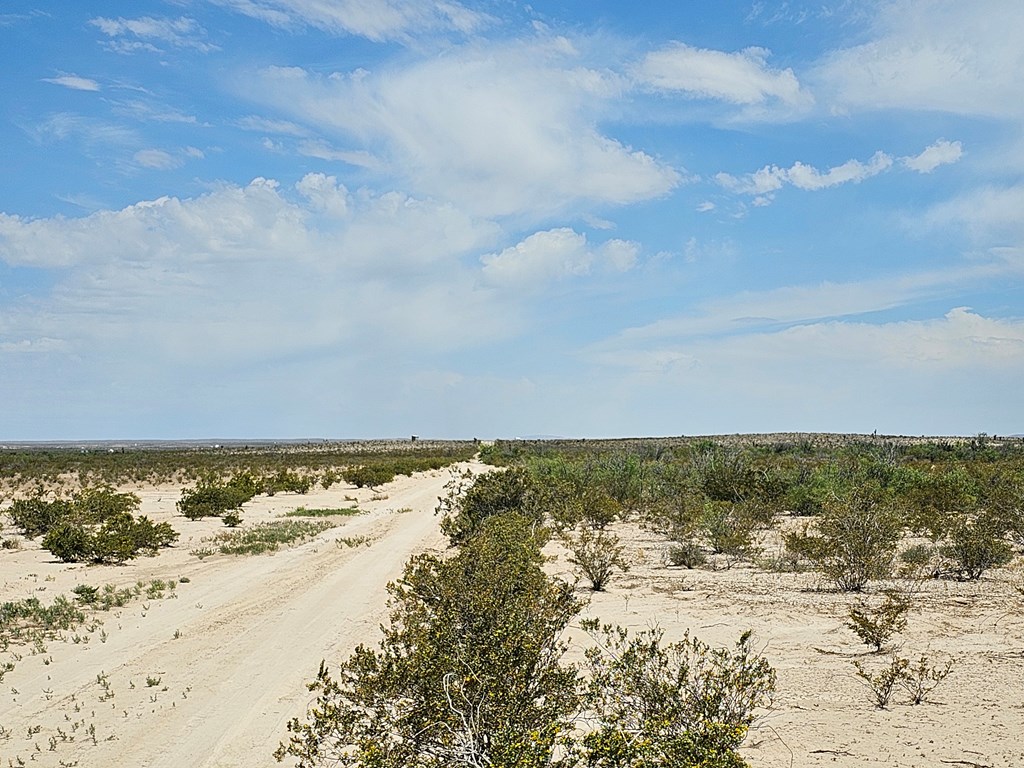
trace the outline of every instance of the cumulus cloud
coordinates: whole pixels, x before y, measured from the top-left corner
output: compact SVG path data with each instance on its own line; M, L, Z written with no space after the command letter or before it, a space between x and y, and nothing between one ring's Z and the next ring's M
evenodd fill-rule
M765 203L770 201L770 194L780 190L787 183L802 190L815 191L848 183L858 183L888 170L893 164L892 157L879 150L866 162L852 159L840 165L821 171L813 166L797 161L788 170L771 164L742 177L736 177L724 172L716 174L715 179L720 185L735 193L760 196Z
M806 190L817 190L851 182L856 183L879 174L893 166L892 158L879 150L865 164L855 159L829 169L823 173L811 166L796 162L786 173L787 180L798 188Z
M53 78L44 78L43 81L58 85L75 90L90 91L99 91L101 88L99 83L92 79L81 77L77 75L63 75Z
M451 201L479 216L496 216L559 213L586 202L621 205L665 195L682 180L679 172L651 156L603 134L596 124L603 102L594 95L603 76L581 77L578 54L557 40L545 39L485 47L467 46L438 57L379 72L357 72L324 77L293 68L265 69L256 83L247 85L253 98L262 99L302 124L316 124L325 136L333 135L379 158L387 171L404 179L417 194Z
M141 51L157 52L161 50L154 42L178 48L184 48L205 52L218 50L217 46L206 42L206 32L193 18L181 17L176 19L166 18L146 17L131 19L122 17L114 18L98 17L90 20L90 24L109 37L107 49L120 53L133 53Z
M487 16L451 0L440 2L429 0L337 0L328 4L317 0L211 0L222 6L281 28L310 26L336 34L347 34L361 36L377 42L406 39L426 31L449 30L468 34L490 22Z
M491 284L512 287L536 288L557 280L590 274L593 269L602 268L623 272L633 268L640 248L636 243L617 239L610 240L595 248L589 244L585 235L568 228L559 228L535 233L516 244L498 253L487 254L481 257L483 277Z
M156 370L205 370L258 364L264 361L305 355L328 362L332 356L381 355L392 349L413 356L495 340L515 331L515 312L498 310L492 290L478 286L478 269L462 266L466 257L492 247L499 233L493 225L468 218L450 206L397 194L351 193L326 174L308 174L289 191L273 180L258 178L246 186L224 185L196 199L165 197L74 219L56 217L36 219L0 214L0 261L9 265L54 270L54 286L30 302L6 303L0 327L0 342L8 353L35 351L67 355L128 370L123 361L143 358Z
M693 97L716 99L740 105L759 105L774 101L792 107L808 106L813 99L802 87L791 69L778 70L769 67L767 61L771 51L763 48L751 47L735 53L703 49L676 42L648 54L636 68L634 74L638 81L657 90L681 92Z
M920 173L930 173L940 166L953 163L959 161L963 154L961 141L950 142L944 139L939 139L938 141L926 148L919 154L915 156L910 156L899 158L904 166Z

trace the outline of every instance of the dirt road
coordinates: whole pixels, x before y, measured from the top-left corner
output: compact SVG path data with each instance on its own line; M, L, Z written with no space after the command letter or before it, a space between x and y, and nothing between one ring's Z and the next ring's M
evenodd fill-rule
M321 659L337 662L360 642L375 643L385 612L387 582L397 578L410 554L444 546L434 509L450 470L397 479L383 489L386 498L359 500L364 513L304 544L272 555L241 557L218 555L199 561L182 546L151 560L138 561L145 578L188 578L174 590L174 599L139 600L105 616L103 628L47 643L45 654L26 649L15 670L4 678L0 713L2 765L20 760L41 766L134 766L150 768L273 766L272 752L286 734L286 720L303 714L311 696L304 684L314 677ZM35 563L35 581L50 567L42 582L124 581L132 565L104 572L48 563L44 558ZM328 491L290 499L291 506L345 506ZM257 503L246 519L272 516L290 500L280 497ZM143 512L152 512L157 500L144 498ZM159 498L166 513L170 508L163 492ZM179 516L175 527L188 526Z

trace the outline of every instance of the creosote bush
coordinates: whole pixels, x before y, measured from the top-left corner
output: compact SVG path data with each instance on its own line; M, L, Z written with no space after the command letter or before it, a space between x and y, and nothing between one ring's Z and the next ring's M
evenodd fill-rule
M733 649L714 649L688 634L679 642L663 644L663 633L656 628L629 636L625 630L586 619L581 626L597 635L598 645L586 651L589 676L587 704L594 715L593 729L582 738L587 768L619 768L623 766L663 767L738 768L747 765L737 751L760 709L770 706L777 678L767 661L752 649L750 632L744 633Z
M107 486L81 489L70 497L47 501L39 495L15 502L10 511L13 523L29 538L42 535L42 547L64 562L120 563L144 553L152 555L174 543L179 536L168 523L154 523L145 516L135 517L134 513L140 505L140 497L129 493L120 493Z
M603 591L616 570L628 572L629 565L623 554L624 550L616 536L604 530L595 531L588 526L584 526L577 534L565 536L565 543L572 553L571 563L579 567L590 583L592 591Z
M812 532L809 524L800 532L789 532L784 537L787 549L794 554L809 560L841 591L860 591L871 580L887 577L893 572L897 546L902 535L903 525L902 517L878 489L867 487L828 500L825 512L815 520L817 532Z
M934 690L949 675L954 661L948 660L945 665L930 666L928 656L922 655L915 664L897 654L893 654L886 666L873 673L859 662L854 662L857 676L863 680L870 690L875 704L880 709L887 708L897 688L903 688L909 695L909 703L916 705L923 703Z
M906 628L906 614L910 607L910 600L905 596L891 591L886 593L885 601L874 609L863 603L850 609L846 626L855 632L865 644L873 647L876 652L880 652L884 644L888 642L894 634Z
M575 670L558 664L564 650L559 635L579 607L570 585L549 579L540 568L542 539L529 520L513 514L488 518L455 557L445 560L429 554L411 559L401 580L390 586L390 622L377 649L361 646L332 675L324 663L310 688L318 695L305 720L288 723L292 738L278 749L277 758L297 757L299 767L327 764L384 768L510 765L538 768L552 764L554 745L569 727L577 705L577 676Z
M442 514L441 529L449 538L452 545L457 546L470 538L488 518L511 513L527 517L537 525L542 524L544 517L544 498L542 489L525 468L512 468L485 473L475 477L468 473L455 478L446 486L447 494L440 499L435 513Z
M183 490L181 499L177 503L177 510L190 520L200 520L206 517L220 517L229 512L240 510L243 504L255 497L260 492L259 481L250 473L244 472L235 475L225 483L219 477L207 476L201 479L194 488Z

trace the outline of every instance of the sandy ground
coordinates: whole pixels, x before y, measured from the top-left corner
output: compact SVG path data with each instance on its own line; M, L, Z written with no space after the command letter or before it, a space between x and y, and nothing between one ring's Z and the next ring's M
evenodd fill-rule
M305 544L270 555L197 557L189 552L224 527L216 519L192 523L174 513L181 487L136 488L143 500L142 511L157 520L170 520L183 535L178 545L155 558L142 558L122 567L60 564L30 543L20 550L0 550L0 601L38 595L45 602L81 583L131 585L138 580L187 578L164 600L139 600L100 616L105 623L90 633L83 629L46 644L46 651L11 647L21 658L0 684L0 765L117 766L234 768L276 765L271 754L285 734L286 720L303 714L311 696L305 687L322 660L339 661L359 642L375 642L384 613L387 582L397 577L411 553L444 547L433 510L450 473L446 470L396 480L377 493L344 487L256 499L245 507L246 524L274 518L297 507L350 507L354 496L364 512ZM754 768L985 766L1011 768L1024 765L1024 597L1016 591L1021 572L1003 568L977 583L927 581L916 599L907 630L896 639L900 654L914 660L926 653L935 665L953 659L954 669L926 703L911 707L901 691L887 710L876 709L852 665L856 659L875 670L889 657L872 654L843 623L855 597L829 592L814 574L771 573L740 564L728 570L689 570L665 566L666 541L632 524L614 527L625 544L632 569L612 580L606 593L579 592L591 601L583 614L636 629L659 625L672 640L687 630L713 645L730 645L748 628L778 673L779 689L774 707L752 731L743 752ZM552 544L550 571L572 577L565 551ZM575 657L590 640L575 627L568 632ZM366 536L369 542L350 548L338 539Z
M660 626L667 640L679 639L685 631L718 648L733 645L744 630L754 630L754 641L777 671L778 690L774 706L749 734L742 753L755 768L878 767L921 768L939 766L1014 768L1024 765L1024 597L1015 588L1022 583L1020 570L1001 569L972 584L933 579L921 584L905 630L877 656L845 624L848 612L860 597L830 591L816 574L770 573L742 563L727 570L692 570L664 565L668 543L636 525L618 525L614 529L627 548L631 569L611 582L605 592L593 594L584 615L637 630ZM887 664L893 651L915 663L926 654L932 667L953 659L952 671L923 704L912 706L903 690L896 691L887 710L878 710L865 683L856 675L855 660L874 673ZM564 550L556 548L555 568L566 577L571 575ZM577 632L573 639L581 646L589 639ZM879 583L866 598L878 601Z
M47 643L45 654L12 647L23 657L0 685L0 723L7 738L0 737L0 764L51 766L230 767L276 765L271 754L286 734L286 720L303 714L311 695L303 684L314 678L321 659L340 660L360 642L375 642L384 616L387 582L398 577L411 554L445 546L433 511L451 472L445 470L396 479L379 493L342 487L302 495L285 494L259 498L245 506L245 523L271 519L297 507L350 507L354 496L366 514L347 518L309 543L268 555L237 557L218 554L200 559L190 553L202 539L225 529L217 519L192 523L173 513L180 487L136 489L143 500L141 511L156 520L170 519L183 536L178 545L154 558L141 558L121 567L70 565L53 562L48 552L33 548L0 552L0 600L20 599L35 594L45 602L81 583L131 585L138 580L187 578L168 599L136 601L103 615L104 627ZM352 547L336 541L341 538L369 537L367 543Z

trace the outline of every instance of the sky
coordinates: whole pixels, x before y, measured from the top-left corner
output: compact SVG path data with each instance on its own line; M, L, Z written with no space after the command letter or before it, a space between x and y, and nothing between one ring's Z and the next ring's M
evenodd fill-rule
M3 0L0 23L0 440L431 437L613 437L793 431L933 435L1024 433L1024 5L1020 0L723 0L719 2L518 0Z

